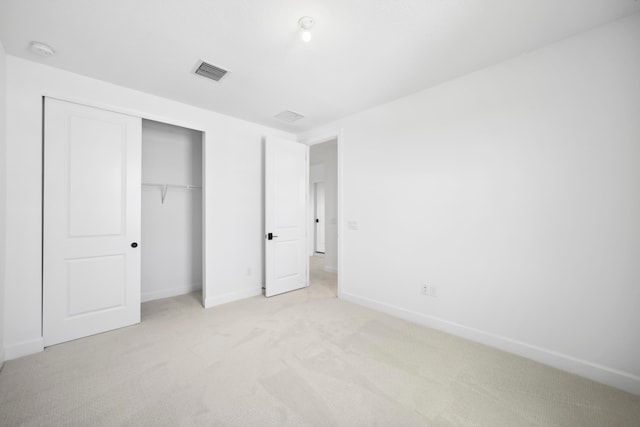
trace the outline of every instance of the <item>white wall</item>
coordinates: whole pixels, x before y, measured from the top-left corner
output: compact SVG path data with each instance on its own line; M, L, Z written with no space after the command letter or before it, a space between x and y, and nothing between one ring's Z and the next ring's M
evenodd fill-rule
M262 190L262 137L271 136L293 139L293 135L169 100L42 65L7 55L7 216L6 245L12 249L6 255L5 318L5 349L7 359L42 350L41 317L41 234L42 96L47 95L132 114L205 132L204 164L205 168L204 196L206 228L204 232L206 276L204 280L206 305L210 306L261 293L263 249Z
M304 141L342 128L344 221L357 221L357 231L345 227L341 290L344 298L516 353L640 394L640 78L640 15L636 15L359 114L301 136ZM438 298L423 296L419 290L424 283L438 287Z
M198 189L189 189L168 188L164 202L162 202L162 188L142 185L142 218L141 265L142 275L141 286L143 302L192 292L202 288L202 192ZM142 182L165 184L202 186L202 132L148 120L142 120Z
M6 251L5 230L6 196L6 55L2 43L0 43L0 368L4 361L4 328L5 320L4 299L5 277L5 255Z

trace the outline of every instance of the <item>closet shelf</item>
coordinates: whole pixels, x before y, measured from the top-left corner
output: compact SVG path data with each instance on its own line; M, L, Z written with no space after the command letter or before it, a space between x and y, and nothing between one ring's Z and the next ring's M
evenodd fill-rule
M163 205L166 197L167 190L170 188L181 189L192 190L201 189L201 186L191 185L168 184L156 183L142 183L142 187L157 187L161 189L161 201Z

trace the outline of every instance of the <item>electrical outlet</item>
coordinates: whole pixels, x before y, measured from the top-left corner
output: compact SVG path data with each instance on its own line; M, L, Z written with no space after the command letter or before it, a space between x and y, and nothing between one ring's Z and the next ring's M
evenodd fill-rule
M424 295L429 295L429 285L425 284L423 286L422 284L421 293Z

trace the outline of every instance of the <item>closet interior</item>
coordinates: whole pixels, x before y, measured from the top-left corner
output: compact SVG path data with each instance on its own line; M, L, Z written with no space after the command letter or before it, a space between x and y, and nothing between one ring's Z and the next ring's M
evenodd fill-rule
M142 191L141 298L142 302L199 291L202 289L202 259L203 255L202 246L203 219L202 212L202 132L167 124L144 119L142 123Z

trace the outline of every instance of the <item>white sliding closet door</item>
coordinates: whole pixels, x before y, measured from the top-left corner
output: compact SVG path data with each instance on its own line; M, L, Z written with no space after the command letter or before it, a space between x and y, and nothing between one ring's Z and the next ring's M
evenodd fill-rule
M47 346L140 322L140 282L141 118L134 117L63 101L45 98L43 250L43 334Z

